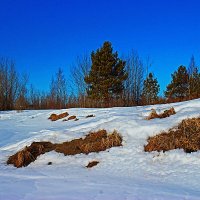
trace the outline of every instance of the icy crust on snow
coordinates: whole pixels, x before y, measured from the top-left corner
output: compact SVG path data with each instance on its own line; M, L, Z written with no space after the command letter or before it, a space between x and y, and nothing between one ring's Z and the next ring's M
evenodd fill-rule
M0 112L0 199L75 199L79 200L84 199L147 199L199 199L200 193L200 174L199 170L200 162L200 152L196 152L189 154L184 153L183 150L174 150L163 153L154 152L148 153L143 151L143 147L147 142L147 138L177 125L182 119L200 116L200 99L196 100L172 104L139 107L98 109L77 109L51 110L24 111L19 113L15 111L5 112ZM27 167L18 169L10 165L5 165L9 156L35 141L50 141L54 143L58 143L82 137L90 131L95 131L100 129L105 129L111 132L115 129L123 136L123 146L110 149L104 152L96 153L91 153L87 155L82 154L73 156L66 156L53 151L45 154L38 157L38 159ZM153 107L157 112L161 112L173 106L178 114L162 119L145 120ZM76 115L79 121L61 121L52 122L47 118L53 113L60 114L67 111L71 115ZM90 169L84 168L91 160L96 160L100 162L98 165ZM93 113L95 117L89 118L85 117ZM47 165L48 162L52 162L52 165Z

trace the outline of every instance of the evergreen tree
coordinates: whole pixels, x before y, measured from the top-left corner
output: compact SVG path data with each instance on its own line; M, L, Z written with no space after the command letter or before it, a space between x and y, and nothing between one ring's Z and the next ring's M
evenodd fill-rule
M189 92L189 76L185 66L180 66L177 71L174 72L171 76L172 76L172 80L171 82L167 87L167 91L166 89L165 96L168 98L172 98L174 99L179 98L181 100L188 96Z
M158 99L158 95L160 88L160 87L156 78L154 78L152 73L149 73L149 74L145 81L144 79L144 84L143 91L142 95L144 103L148 104L152 104L156 102Z
M99 103L103 103L104 105L109 106L109 101L110 103L111 98L116 98L120 96L118 95L121 95L124 88L123 82L127 79L127 74L125 71L125 61L122 60L118 58L118 54L117 52L113 53L113 50L110 42L105 42L102 47L95 52L92 52L91 56L92 64L91 69L89 73L85 78L85 83L89 85L87 90L88 96L95 100L98 100Z

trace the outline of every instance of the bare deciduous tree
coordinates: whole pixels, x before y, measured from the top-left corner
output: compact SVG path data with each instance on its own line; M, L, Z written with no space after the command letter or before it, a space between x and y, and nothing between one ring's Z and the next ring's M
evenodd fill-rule
M128 77L125 83L125 88L124 92L125 92L126 105L128 106L135 105L139 105L141 100L142 88L143 90L144 72L145 72L144 65L142 61L137 52L132 51L131 53L126 60L126 70L128 74Z
M196 64L194 56L192 55L187 71L188 71L189 79L189 97L190 99L199 97L200 91L200 75L198 71L199 70L197 65Z
M71 86L77 95L74 96L77 96L78 100L79 107L86 107L86 91L87 85L84 80L84 79L88 74L90 70L91 66L91 60L89 56L87 55L85 55L81 57L77 57L76 63L71 67Z
M59 68L57 74L56 72L55 80L53 76L52 79L50 87L50 102L51 106L49 107L56 108L65 108L67 101L67 89L66 80L64 76L64 74L61 68Z
M22 77L17 73L15 68L15 64L13 61L6 58L0 58L0 109L3 110L10 110L15 108L16 102L19 97L23 95L25 96L26 90L27 81L24 81Z

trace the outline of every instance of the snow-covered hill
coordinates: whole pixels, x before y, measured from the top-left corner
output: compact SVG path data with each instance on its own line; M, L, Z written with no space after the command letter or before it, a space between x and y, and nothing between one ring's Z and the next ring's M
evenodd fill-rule
M148 136L153 136L178 124L182 119L199 116L200 112L200 99L168 105L161 105L140 107L120 108L98 109L76 109L35 111L28 111L18 112L14 111L4 112L0 112L0 199L4 200L23 199L54 199L58 200L62 199L77 200L88 199L92 200L113 199L117 200L130 199L199 199L200 195L200 152L187 154L180 150L175 150L164 153L153 152L147 153L143 151L143 147L146 143ZM40 156L35 162L31 163L28 167L20 168L16 168L11 165L5 165L9 156L35 141L50 141L54 143L58 143L82 137L91 131L105 129L110 132L117 130L123 137L123 146L112 148L104 152L96 153L91 153L87 155L82 154L73 156L66 156L53 151ZM148 121L143 119L149 114L154 107L159 113L173 105L177 113L168 118L160 119L156 119ZM70 115L76 115L79 121L68 121L64 122L61 120L53 122L47 119L52 113L61 113L67 110ZM97 159L100 163L93 168L89 169L85 168L88 162ZM85 117L90 114L94 114L96 117L88 118ZM48 162L52 162L52 165L47 165Z

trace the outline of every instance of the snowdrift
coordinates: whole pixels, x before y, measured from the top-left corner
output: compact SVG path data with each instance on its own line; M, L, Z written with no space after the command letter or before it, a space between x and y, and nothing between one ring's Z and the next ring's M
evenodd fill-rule
M199 117L200 113L200 99L190 101L172 104L138 107L121 108L89 109L40 110L34 111L25 111L18 113L16 111L4 112L0 112L0 199L71 199L75 200L88 199L164 199L199 199L200 193L200 175L199 171L200 161L200 151L187 154L182 150L178 149L164 152L145 152L144 147L147 143L148 138L176 126L183 120L189 118ZM102 152L97 153L81 154L65 156L63 154L52 151L39 155L36 160L26 167L18 168L5 164L8 158L26 146L30 146L32 142L41 142L48 141L54 144L61 143L84 137L90 132L93 132L104 129L108 132L115 130L121 134L123 139L121 147L112 148ZM158 114L162 113L173 106L177 113L166 118L146 120L146 119L154 108ZM65 123L62 118L55 121L47 120L52 113L57 115L68 112L70 116L77 116L78 121L70 120ZM98 161L98 165L92 168L85 168L92 161ZM86 117L92 115L96 117Z

